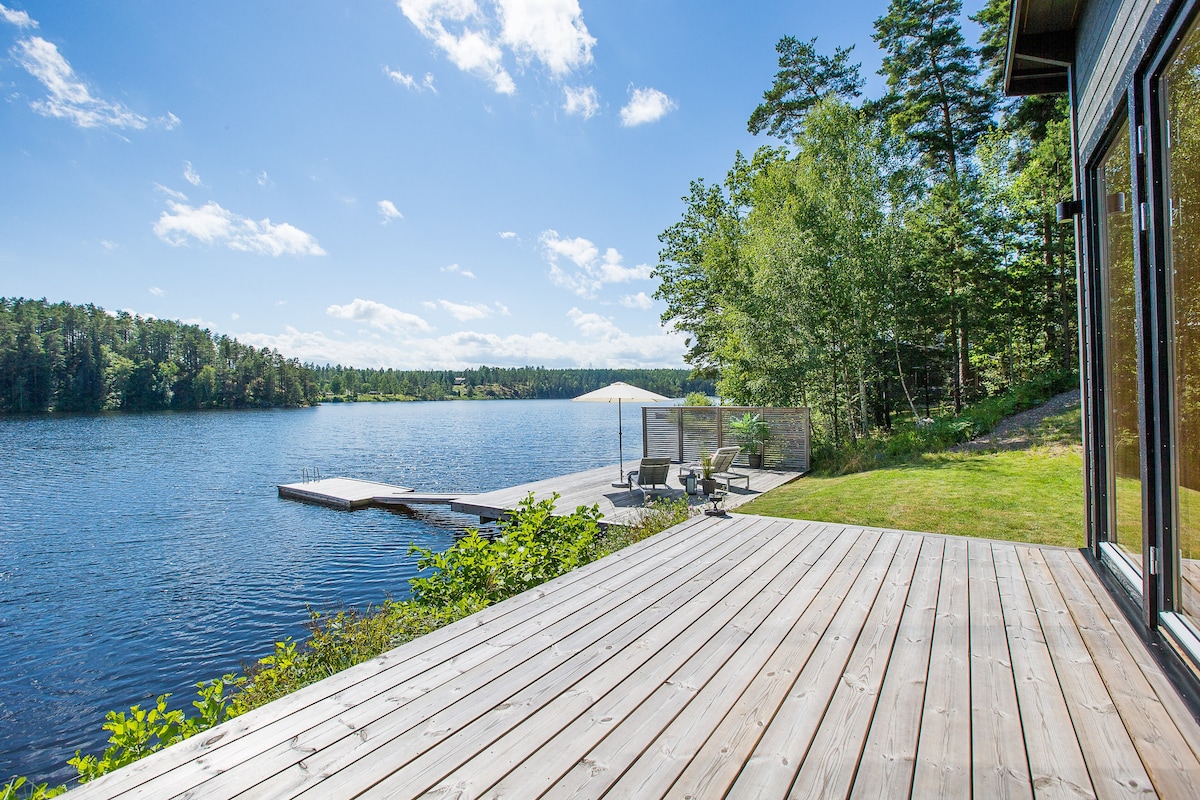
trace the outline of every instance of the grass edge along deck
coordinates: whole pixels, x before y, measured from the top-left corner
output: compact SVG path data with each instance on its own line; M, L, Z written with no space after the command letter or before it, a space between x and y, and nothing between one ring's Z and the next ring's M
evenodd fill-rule
M792 793L837 797L1016 796L1187 797L1200 781L1200 727L1078 550L735 514L725 518L696 518L85 785L71 797L413 797L428 793L466 797L673 796L785 797Z

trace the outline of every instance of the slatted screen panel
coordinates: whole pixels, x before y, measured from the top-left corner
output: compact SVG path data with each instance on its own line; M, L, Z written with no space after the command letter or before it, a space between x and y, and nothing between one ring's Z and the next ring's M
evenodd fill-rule
M766 444L764 452L764 464L790 470L805 472L810 469L810 455L811 451L809 413L807 408L764 408L759 412L770 427L771 435Z
M668 457L676 461L680 461L680 417L681 407L643 407L643 427L644 457Z
M718 440L718 422L716 416L709 407L682 407L681 411L682 425L682 461L687 462L699 461L703 452L712 453L718 445L713 444Z
M643 407L643 455L649 457L668 457L680 462L699 461L702 453L712 453L720 446L737 443L730 430L730 422L746 413L758 413L769 423L771 434L764 452L764 467L807 472L810 467L809 409L803 407L785 408L739 407L730 406L714 407L691 406ZM740 454L734 464L746 466L748 461L746 454Z

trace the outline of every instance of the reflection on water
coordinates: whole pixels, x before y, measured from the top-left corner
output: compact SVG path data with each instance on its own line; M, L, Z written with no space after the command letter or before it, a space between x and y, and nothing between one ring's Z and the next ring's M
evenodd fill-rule
M78 750L97 752L106 738L100 728L104 714L172 691L179 702L191 702L194 682L221 675L268 653L276 639L302 636L308 609L368 603L404 596L415 565L408 552L411 543L442 550L475 519L434 507L406 513L373 508L349 513L277 499L275 485L299 480L302 468L320 467L322 475L356 477L435 491L484 491L617 462L616 406L563 400L330 405L313 409L0 419L0 741L0 780L15 773L58 782L74 775L64 762ZM639 409L625 408L625 458L641 455Z

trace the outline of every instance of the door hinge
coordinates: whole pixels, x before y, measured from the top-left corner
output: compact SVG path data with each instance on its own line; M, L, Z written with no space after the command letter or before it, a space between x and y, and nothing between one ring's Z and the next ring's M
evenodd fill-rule
M1139 124L1136 128L1137 148L1138 155L1145 155L1144 136L1144 126Z
M1159 559L1159 548L1151 546L1149 550L1149 557L1150 575L1157 575L1161 574Z
M1143 202L1139 204L1139 230L1144 234L1148 229L1148 203Z

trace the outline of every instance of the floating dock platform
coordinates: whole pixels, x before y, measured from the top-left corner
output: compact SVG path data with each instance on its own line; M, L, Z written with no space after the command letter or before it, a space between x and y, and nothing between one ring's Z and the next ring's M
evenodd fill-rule
M350 510L372 506L383 506L433 504L449 505L454 501L467 496L462 493L420 493L411 488L349 478L331 478L299 483L278 485L278 493L281 498L293 499L323 505L341 510Z

